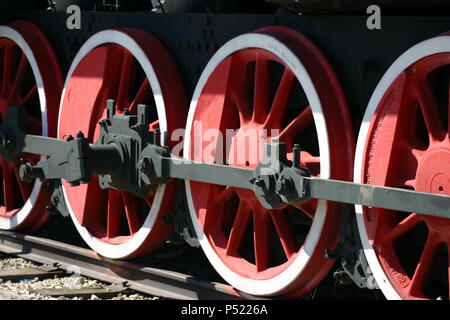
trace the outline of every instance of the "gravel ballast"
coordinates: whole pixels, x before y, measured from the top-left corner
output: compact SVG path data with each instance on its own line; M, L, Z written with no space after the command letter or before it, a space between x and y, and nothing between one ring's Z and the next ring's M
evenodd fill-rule
M108 284L95 280L73 274L74 275L65 275L60 277L56 276L41 280L37 278L26 278L16 281L4 281L0 278L0 300L156 300L159 298L146 296L132 292L130 293L119 293L112 297L104 299L92 293L89 297L81 296L72 296L68 297L62 296L51 296L40 293L39 291L49 291L62 290L67 292L88 289L104 289L108 290ZM22 269L37 268L38 265L30 261L25 260L21 258L7 257L0 257L0 270L5 271Z

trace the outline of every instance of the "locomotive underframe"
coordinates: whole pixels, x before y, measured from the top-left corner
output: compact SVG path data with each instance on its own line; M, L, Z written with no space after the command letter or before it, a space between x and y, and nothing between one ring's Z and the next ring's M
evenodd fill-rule
M12 21L18 18L25 19L37 25L47 36L54 47L65 72L79 48L92 34L104 29L127 27L139 28L150 32L160 39L175 59L189 98L192 93L203 68L216 50L229 39L238 35L268 25L281 25L299 31L317 44L329 60L342 84L348 100L355 132L360 123L370 95L386 69L401 53L414 44L423 40L440 34L450 29L450 20L442 17L382 17L382 30L367 30L366 25L367 16L306 16L284 15L235 15L230 20L228 15L218 14L171 14L82 12L82 30L67 30L66 25L67 14L57 12L21 12L13 14L8 18ZM291 201L299 201L303 197L321 198L346 203L355 203L398 210L412 208L417 212L449 218L450 197L382 187L367 186L308 177L302 170L289 179L295 183L295 192L301 195ZM167 174L159 178L168 178L173 177L211 182L211 177L226 176L231 172L244 177L238 187L254 189L254 180L251 184L249 177L254 178L254 171L218 166L202 165L204 175L194 177L192 171L193 164L183 164L177 173ZM352 246L339 244L335 251L325 253L331 258L343 257L342 263L347 273L362 285L365 281L358 281L356 268L348 267L360 263L365 264L359 252L362 247L358 244ZM341 227L341 241L358 242L355 229L351 227L349 215L344 215ZM63 143L55 139L40 139L34 136L34 140L45 146ZM170 159L155 153L155 157L166 160L170 164ZM62 173L52 179L65 177ZM282 170L273 177L281 177ZM268 194L262 192L263 199Z

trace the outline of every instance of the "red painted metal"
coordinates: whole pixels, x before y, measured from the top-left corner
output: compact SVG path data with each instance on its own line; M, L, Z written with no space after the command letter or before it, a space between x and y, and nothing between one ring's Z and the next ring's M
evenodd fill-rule
M369 137L366 143L363 170L364 183L405 188L419 191L450 195L450 145L448 119L450 106L449 101L449 77L450 53L440 53L423 58L406 69L392 84L385 93L377 108L369 130ZM364 218L369 239L385 273L391 284L403 299L418 299L437 298L436 294L448 298L449 283L447 274L450 267L448 253L450 242L450 222L446 219L420 215L413 213L391 213L384 209L364 208ZM444 271L444 279L436 279L437 269L440 263ZM405 258L405 252L410 256Z
M239 129L230 146L231 152L227 159L228 164L234 166L255 167L260 159L263 142L276 138L288 145L288 158L292 159L292 146L307 129L314 126L311 108L305 104L295 116L288 119L287 107L295 88L296 78L282 58L262 49L248 48L236 52L222 61L208 79L198 100L194 121L202 121L201 135L211 129L219 129L225 138L227 129ZM192 198L198 217L205 234L218 257L232 272L244 278L262 280L270 279L283 273L298 256L304 242L295 237L300 233L306 237L309 230L295 230L290 218L295 212L302 212L303 218L312 222L317 204L315 200L299 205L291 206L285 205L276 210L264 209L252 191L195 182L191 182ZM320 98L324 111L330 145L331 167L331 179L351 180L354 142L351 122L342 90L331 67L316 46L300 34L283 27L269 27L255 31L273 36L286 45L301 59L312 79ZM328 272L334 261L324 259L324 250L333 248L338 238L339 212L337 206L329 203L324 226L321 232L315 251L309 252L310 258L304 272L279 294L302 295L315 286ZM317 176L320 169L320 157L302 150L301 163ZM192 142L190 151L193 159L212 162L221 150L212 149L212 156L206 158L198 152L199 146ZM257 142L251 144L240 138L251 130L267 129L268 137L258 136ZM278 263L271 261L275 253L269 248L275 234L285 258ZM281 72L272 98L270 95L270 84L273 80L274 64ZM271 129L280 129L280 135L270 136ZM253 235L250 245L246 233L250 231ZM203 150L212 143L208 140L203 142ZM198 133L191 132L191 141ZM252 247L253 253L244 252Z
M21 105L25 106L28 114L27 125L30 132L38 135L42 134L41 117L41 109L38 92L38 86L28 58L16 42L6 38L0 38L0 115L5 116L7 106ZM20 34L30 48L36 61L38 70L43 79L43 90L46 101L46 114L48 126L48 136L55 136L56 130L58 105L63 81L57 59L50 44L44 35L37 27L26 21L17 21L8 25ZM19 223L15 222L17 214L30 197L33 184L21 181L18 174L19 164L0 160L2 185L1 192L0 216L11 220L12 229L34 230L43 224L48 216L44 208L49 202L49 195L45 193L42 187L34 203L24 219ZM39 162L39 156L25 156L25 159L34 163Z
M81 130L94 143L99 135L98 120L106 118L106 99L116 99L116 110L119 115L127 107L132 115L136 113L138 104L147 104L154 107L153 94L148 81L135 57L122 45L106 43L94 49L85 56L76 67L71 77L67 82L62 102L59 123L59 138L64 138ZM98 178L94 177L90 183L74 187L64 182L67 199L80 225L87 228L92 237L111 245L124 244L131 240L141 228L154 202L154 193L145 199L137 197L130 193L118 190L104 190L100 188ZM129 29L120 29L140 45L151 64L159 81L166 110L167 126L169 135L173 130L183 127L186 115L186 103L183 89L177 71L167 52L156 38L141 30ZM129 253L125 258L138 257L158 248L173 226L162 222L162 217L168 214L173 207L176 185L175 181L167 184L154 227L137 250ZM158 128L158 119L151 119L152 123L150 130ZM173 147L173 142L169 140L169 145Z

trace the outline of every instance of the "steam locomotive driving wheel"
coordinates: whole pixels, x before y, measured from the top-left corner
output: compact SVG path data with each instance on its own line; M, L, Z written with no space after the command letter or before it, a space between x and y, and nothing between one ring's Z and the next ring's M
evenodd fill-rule
M102 31L92 36L81 48L73 62L66 80L60 109L58 137L65 140L80 131L94 144L100 136L100 120L107 118L106 102L112 98L115 102L115 109L117 114L127 115L136 114L139 104L146 104L150 109L149 119L151 131L159 130L169 136L172 131L183 126L185 119L185 100L183 88L173 62L164 48L156 38L142 30L130 29ZM164 222L163 217L169 213L174 203L176 182L158 186L146 197L138 197L129 192L108 188L100 188L99 179L96 175L88 183L73 187L65 181L63 185L64 196L74 223L84 240L98 253L109 258L126 259L140 256L158 248L172 228L170 224ZM161 143L172 146L170 139L163 139L167 135L162 135Z
M369 103L359 135L355 163L355 182L383 185L445 195L450 195L449 98L450 38L447 34L421 42L411 48L399 57L388 70L378 85ZM412 212L391 211L377 208L363 207L356 205L359 230L368 262L378 284L388 299L449 299L449 263L450 225L448 219L422 215Z
M263 142L279 140L287 145L288 157L291 161L293 148L298 143L301 147L301 165L317 176L345 180L350 178L354 142L349 114L342 91L333 71L319 50L305 37L289 29L281 27L268 27L234 38L220 48L207 65L198 82L191 104L188 119L184 152L187 159L240 167L255 168L261 159ZM334 261L323 258L325 250L333 248L337 240L339 212L336 205L320 200L311 200L305 203L281 206L274 210L264 208L252 191L187 181L186 189L191 217L198 237L204 251L212 264L225 280L239 290L250 294L270 296L302 294L313 288L327 273Z
M5 26L0 26L0 115L5 118L7 108L13 108L20 105L26 109L26 125L30 133L46 136L55 136L58 104L63 82L58 62L50 44L41 31L29 22L17 21ZM0 162L0 175L1 179L0 194L0 228L4 230L34 230L43 224L48 217L45 207L49 204L50 195L44 191L45 184L40 181L36 181L29 183L21 180L19 174L19 163L8 162L1 157ZM34 155L25 155L22 159L35 164L40 160L40 156Z

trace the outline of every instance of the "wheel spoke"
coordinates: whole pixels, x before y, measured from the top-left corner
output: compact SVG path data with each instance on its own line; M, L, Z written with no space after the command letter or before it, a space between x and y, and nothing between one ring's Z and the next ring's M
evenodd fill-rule
M318 156L313 156L309 153L304 151L301 151L300 155L302 166L316 165L320 165L320 157Z
M3 52L3 58L2 75L1 73L2 79L2 86L0 94L6 97L7 95L8 97L7 92L10 87L11 79L12 75L11 68L13 56L13 48L10 46L5 46Z
M232 255L236 254L243 240L246 231L249 224L251 209L245 204L241 202L237 211L236 216L234 220L230 234L227 245L226 252L228 255Z
M76 214L78 220L82 226L86 227L90 226L98 221L103 221L107 215L108 195L108 190L101 189L99 184L98 177L94 176L88 184L83 184L77 187L77 196L78 202L72 204L72 209Z
M304 110L282 130L279 136L279 140L281 141L285 141L287 139L298 136L311 122L313 119L313 115L312 110L310 106L309 106Z
M379 240L390 241L391 241L401 236L413 228L419 223L423 220L422 219L421 216L415 213L412 213L409 215L399 223L394 228L389 231L387 235L380 237L381 239Z
M301 163L300 162L301 167L306 167L313 175L318 176L319 176L320 172L320 157L311 155L309 152L305 151L301 151L300 155ZM293 147L293 143L292 139L287 139L289 140L284 140L288 149L290 149ZM287 155L287 159L291 161L293 160L293 153L288 151Z
M283 210L277 210L272 212L271 213L271 217L274 224L287 259L290 259L292 255L296 253L297 248L295 235L293 227L286 214Z
M0 44L0 96L3 92L3 83L4 85L3 78L3 74L4 54L4 46L1 46Z
M129 108L131 113L134 114L137 112L137 105L146 102L150 97L150 84L148 78L145 78L145 79L140 86L136 94L136 95L131 103Z
M120 74L120 78L119 82L118 93L116 102L119 110L123 110L127 106L129 105L130 93L131 87L134 80L135 62L134 57L129 53L126 50L123 54L122 64Z
M24 104L28 102L34 97L35 97L38 92L38 90L37 85L35 85L27 92L29 93L26 93L22 99L21 98L20 104Z
M249 94L247 90L243 89L236 89L231 92L231 97L235 104L238 112L241 124L245 123L251 120L252 115L252 111L251 108L252 102Z
M32 184L24 182L20 179L19 171L16 165L14 164L12 165L15 177L16 180L19 187L22 198L25 203L26 201L30 195L32 190Z
M267 117L267 113L269 108L270 94L270 87L269 76L270 78L269 61L261 57L257 52L255 72L254 87L253 116L253 121L262 123Z
M108 191L108 198L107 221L107 237L110 238L116 237L120 233L121 225L121 221L123 210L123 201L121 195L121 191L112 189Z
M269 246L270 224L270 212L266 210L259 210L257 209L253 211L254 240L254 248L255 256L257 271L260 272L268 268L270 250Z
M311 155L310 153L305 151L301 151L300 156L301 161L301 165L302 167L306 167L313 175L319 176L320 172L320 157Z
M128 224L128 227L131 235L132 235L139 231L140 228L142 223L140 214L139 209L137 205L138 199L131 194L127 192L121 192L122 198L125 208L125 212Z
M294 207L302 212L309 218L312 220L314 219L316 209L317 205L317 200L313 199L312 199L309 201L300 203L296 203L290 204Z
M27 131L33 134L37 134L38 135L42 133L42 124L40 119L29 116L28 116L26 120L27 126Z
M418 99L420 107L430 139L430 141L442 140L446 133L443 122L439 113L439 109L438 104L429 84L425 80L422 79L413 81L414 85L415 93Z
M235 189L231 187L227 186L216 196L216 202L222 204L230 200L235 193Z
M409 144L405 147L410 150L411 153L416 160L418 163L422 157L425 153L425 151L417 149Z
M293 86L295 82L295 78L294 74L290 69L286 68L281 78L280 83L276 92L274 100L271 107L269 115L266 120L265 127L276 128L280 126L285 114L286 109L291 95Z
M438 248L438 242L432 232L429 235L422 253L410 284L410 293L414 294L423 295L423 290L425 286L427 280L432 270L433 265L436 252Z
M3 185L4 198L6 210L9 211L15 209L15 204L16 196L15 198L16 190L14 190L14 179L15 181L14 173L8 164L4 162L2 167Z
M408 179L407 181L406 179L400 187L403 187L415 189L416 187L416 180L414 179Z
M12 86L10 93L10 97L12 97L19 96L21 89L26 73L28 65L28 61L26 55L22 53L19 64Z
M209 233L213 231L216 226L218 226L220 219L223 207L223 203L217 203L216 198L217 200L217 194L221 192L222 186L214 185L209 190L207 195L205 195L207 202L206 208L214 208L215 214L208 214L209 210L201 210L198 217L200 224L202 228L205 233Z
M159 121L160 120L156 120L152 122L149 125L150 132L151 131L155 131L155 130L160 128Z
M399 159L396 148L400 145L404 144L403 129L401 124L404 119L404 115L403 111L405 106L406 99L405 95L406 83L406 74L402 74L393 84L391 89L386 95L386 97L390 97L390 104L389 113L384 116L383 121L383 125L380 129L380 133L378 139L382 140L383 144L379 146L380 150L375 149L374 152L379 152L383 154L383 158L379 161L373 162L371 170L378 172L376 176L371 177L370 183L378 185L388 185L388 176L392 177L396 175L389 175L391 166L393 168L393 163ZM381 168L387 168L382 170Z

